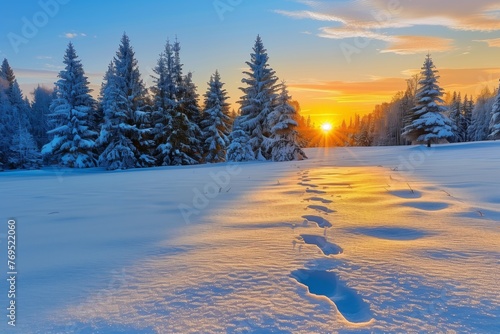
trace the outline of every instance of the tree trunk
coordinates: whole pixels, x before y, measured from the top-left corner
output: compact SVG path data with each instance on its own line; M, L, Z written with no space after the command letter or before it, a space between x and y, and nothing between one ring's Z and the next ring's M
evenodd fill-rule
M427 143L427 147L430 148L431 146L431 140L428 140Z

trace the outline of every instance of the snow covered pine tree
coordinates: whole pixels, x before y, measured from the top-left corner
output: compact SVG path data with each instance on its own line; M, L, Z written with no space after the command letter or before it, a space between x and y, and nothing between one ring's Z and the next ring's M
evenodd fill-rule
M101 104L104 115L104 120L98 142L104 148L99 158L99 165L105 167L109 170L150 166L154 164L154 160L149 153L152 143L148 138L151 134L151 129L148 125L150 121L150 113L146 111L146 100L147 92L141 79L135 55L128 37L125 33L121 38L121 43L114 59L110 65L104 79L105 81L102 89Z
M268 123L268 116L274 110L277 88L277 78L274 71L269 65L267 51L264 47L261 37L257 36L251 57L251 61L245 63L250 67L249 71L242 72L248 77L241 80L248 86L240 88L244 94L240 101L241 107L241 115L238 120L239 129L245 131L249 138L249 142L254 153L254 158L258 160L270 160L272 157L269 148L269 140L271 136L271 128Z
M499 89L492 108L491 115L490 127L488 139L495 140L500 139L500 87Z
M411 112L409 125L406 126L402 135L409 139L410 141L418 143L426 143L429 148L433 142L436 143L440 140L449 138L453 136L452 123L443 113L446 109L442 106L443 100L441 99L443 89L439 87L438 82L439 77L430 55L427 55L421 72L422 78L419 83L419 88L416 95L417 103Z
M233 129L229 137L230 143L228 147L226 157L226 161L237 162L251 161L255 159L254 153L252 147L250 143L250 139L247 133L243 130L241 128L239 124L239 118L236 118L233 125Z
M0 167L5 166L11 169L21 168L28 169L38 168L41 164L39 152L31 132L32 127L30 123L29 116L30 111L29 104L24 98L14 73L7 60L8 59L4 59L0 71Z
M282 83L281 88L281 92L276 101L276 106L272 112L268 115L268 123L271 128L271 139L270 144L272 160L275 161L283 161L302 160L308 158L300 147L297 141L297 133L296 128L299 124L296 122L297 112L293 106L289 103L291 99L288 93L285 83Z
M84 72L83 67L77 55L72 43L70 42L67 48L64 58L65 69L59 72L59 79L56 83L56 97L52 102L50 108L50 116L54 128L47 133L53 135L53 139L47 144L43 146L42 154L62 166L76 168L83 168L94 167L96 163L96 158L93 151L95 144L97 133L89 129L89 122L90 116L94 111L96 103L90 94L89 82Z
M224 83L221 82L220 74L217 70L214 75L210 78L208 90L205 95L205 105L203 115L202 126L202 130L204 141L204 150L205 154L204 161L208 163L215 163L225 161L227 148L229 144L229 136L231 124L231 119L229 115L229 103L227 103L227 91L223 89Z
M182 65L180 59L180 45L177 41L172 45L168 40L164 51L160 56L155 71L155 84L152 88L154 103L153 117L154 153L158 165L192 165L201 162L201 131L198 124L201 118L201 114L197 102L196 87L192 81L191 73L183 77L182 72Z

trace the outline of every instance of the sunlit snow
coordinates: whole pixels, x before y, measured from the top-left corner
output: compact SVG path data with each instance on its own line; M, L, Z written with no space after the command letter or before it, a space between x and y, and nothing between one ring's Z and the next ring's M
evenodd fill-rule
M0 173L0 208L6 227L8 217L18 221L18 324L13 333L213 333L280 332L286 333L373 332L499 332L500 292L498 285L500 258L500 142L436 145L431 150L421 146L320 149L305 150L310 160L300 162L223 164L109 172L99 169L81 171L50 169ZM0 331L12 330L3 319ZM2 305L6 305L6 293L1 292ZM6 282L1 283L0 291L8 291Z

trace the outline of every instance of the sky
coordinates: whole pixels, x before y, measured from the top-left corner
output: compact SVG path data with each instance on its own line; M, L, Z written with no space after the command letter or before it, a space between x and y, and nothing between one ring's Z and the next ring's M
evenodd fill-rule
M315 123L331 122L335 125L357 113L364 114L371 112L376 104L390 101L397 92L406 89L405 80L421 68L426 54L430 53L441 76L440 83L446 91L456 90L476 97L485 86L496 88L500 75L500 3L496 0L457 1L453 0L195 0L174 1L152 0L131 1L61 0L4 0L1 5L2 17L0 24L0 57L8 59L26 96L39 84L52 86L62 68L63 55L69 41L73 42L96 95L108 65L117 51L121 36L125 31L131 40L144 81L150 86L154 67L167 39L181 41L181 56L185 72L191 71L201 96L206 91L209 78L215 70L219 70L234 109L242 94L239 88L256 36L260 34L268 51L270 64L280 79L286 81L292 97L300 102L303 116L310 115Z

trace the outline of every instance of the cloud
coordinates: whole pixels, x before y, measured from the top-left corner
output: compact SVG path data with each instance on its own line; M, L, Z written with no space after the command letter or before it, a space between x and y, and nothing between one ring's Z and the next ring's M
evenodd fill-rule
M453 48L453 43L449 39L427 36L422 36L418 33L413 36L415 43L408 39L408 29L427 26L437 26L459 31L493 32L500 31L500 4L498 0L483 0L467 1L445 0L396 0L392 1L382 0L369 0L336 1L319 0L315 1L296 1L309 8L303 10L289 11L277 9L276 13L295 19L308 19L331 23L331 26L320 28L318 36L332 39L365 38L388 42L390 46L383 52L394 52L402 54L421 52L423 47L417 44L421 42L430 43L426 48L431 48L435 51L445 51ZM500 39L482 40L495 47L500 45ZM404 34L397 32L402 28L406 28Z
M405 78L377 78L372 80L357 82L333 81L310 83L300 83L290 84L289 89L297 91L306 91L322 93L327 93L328 96L333 97L360 96L367 95L391 95L398 91L405 88Z
M47 70L29 69L15 68L14 71L17 79L34 79L49 80L53 81L53 80L57 79L58 72L57 71Z
M490 39L478 40L474 40L474 42L482 42L487 43L489 47L500 47L500 38L496 38L494 39Z
M425 53L429 52L431 53L448 51L454 48L453 40L444 38L423 36L396 36L391 42L387 48L381 51L383 53L410 54L421 53Z
M87 34L85 33L69 32L67 33L65 33L64 36L65 37L69 39L73 39L79 37L87 37Z
M321 28L321 33L318 34L318 36L326 38L336 39L357 38L365 38L377 40L388 41L396 41L393 37L375 32L368 29L351 28L345 27L337 27L335 28Z
M282 15L292 18L299 19L311 19L321 21L327 21L334 22L347 23L339 17L337 17L333 15L327 14L311 11L294 11L276 10L275 12Z

